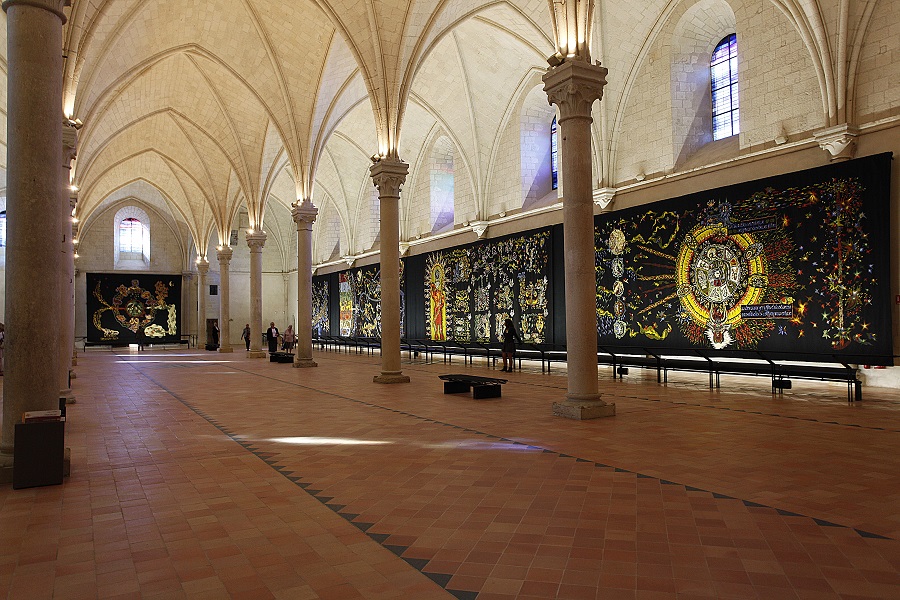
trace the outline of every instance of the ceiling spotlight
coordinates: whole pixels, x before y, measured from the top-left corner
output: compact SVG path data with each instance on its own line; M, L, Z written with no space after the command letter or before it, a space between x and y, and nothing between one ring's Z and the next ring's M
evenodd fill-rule
M557 54L554 54L548 57L547 61L550 67L554 68L560 65L564 62L564 58Z
M381 159L382 158L378 153L371 155L370 160L371 160L373 164L377 164Z

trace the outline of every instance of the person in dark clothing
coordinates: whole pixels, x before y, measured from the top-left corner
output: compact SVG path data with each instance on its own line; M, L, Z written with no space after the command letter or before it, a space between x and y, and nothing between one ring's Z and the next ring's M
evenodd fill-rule
M501 354L503 362L503 367L501 370L507 372L512 372L514 367L514 358L516 350L516 342L521 344L522 340L513 323L512 319L507 318L504 322L502 338L502 345Z
M279 334L279 329L275 326L274 322L270 322L270 326L266 332L266 337L268 345L268 349L269 353L273 353L277 351L277 346Z

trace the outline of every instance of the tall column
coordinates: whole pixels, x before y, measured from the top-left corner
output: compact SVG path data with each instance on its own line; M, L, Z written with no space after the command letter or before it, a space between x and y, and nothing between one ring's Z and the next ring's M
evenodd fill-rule
M61 232L60 187L61 176L60 153L62 142L62 28L65 18L62 11L64 0L7 0L1 4L7 15L8 63L7 106L7 154L10 158L7 174L7 203L6 298L2 438L0 442L0 467L11 467L15 426L24 411L57 409L59 395L59 352L49 352L40 340L42 333L59 331L61 313L53 306L59 299L59 245L40 232L57 235Z
M261 339L259 332L264 330L262 322L262 254L267 235L265 232L255 232L245 236L250 250L250 314L251 338L250 349L247 355L251 358L265 358L268 352L261 350Z
M565 401L553 404L553 415L582 419L615 415L615 405L600 400L597 367L597 330L594 222L592 191L591 105L601 98L606 81L607 68L584 61L570 59L550 69L543 78L550 103L558 107L560 115L558 122L562 177L564 194L564 242L568 391Z
M182 312L183 316L182 320L181 329L182 333L189 333L194 330L192 322L192 318L193 311L184 309L192 305L193 285L192 287L193 272L189 271L182 271Z
M75 212L77 204L77 191L69 190L68 205L69 209L68 216L64 217L63 227L68 226L70 231L70 238L72 242L72 254L71 258L67 264L69 282L69 294L71 301L71 327L69 328L71 335L69 339L70 345L68 352L69 356L61 358L69 365L69 379L76 379L75 367L77 366L77 349L75 345L75 281L77 274L75 263L77 256L77 240L78 230L77 225L73 220L72 216Z
M204 258L198 260L197 264L198 276L197 296L198 300L197 323L197 343L198 347L205 346L208 341L207 338L206 321L207 317L207 298L208 294L207 281L207 276L209 269L209 262Z
M312 356L312 251L312 227L318 212L316 208L308 198L296 204L292 210L292 216L297 226L298 235L297 320L296 334L297 338L297 352L292 366L300 368L318 366Z
M219 347L218 351L222 353L232 353L233 349L230 342L230 306L229 283L229 275L230 261L234 251L228 246L217 248L217 257L219 262L220 272L219 297L220 302L219 335Z
M408 165L397 158L387 157L380 160L370 167L370 173L379 193L380 209L381 342L382 372L372 379L378 383L402 383L409 382L411 378L401 373L400 347L400 286L399 277L400 267L399 244L399 203L400 191L408 172Z
M74 346L74 253L72 211L76 205L70 189L71 175L71 162L75 157L77 142L77 130L73 127L67 126L62 129L63 142L62 147L62 154L59 209L61 213L60 220L62 230L59 260L60 260L60 326L58 340L60 356L59 364L60 398L65 397L68 403L75 403L70 384L70 375Z

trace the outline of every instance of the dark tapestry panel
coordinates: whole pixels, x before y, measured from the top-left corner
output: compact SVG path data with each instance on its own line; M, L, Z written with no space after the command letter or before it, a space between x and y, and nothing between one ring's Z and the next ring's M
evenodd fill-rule
M546 341L548 333L549 301L549 258L550 236L549 229L427 254L425 261L425 281L426 337L435 340L477 341L498 341L505 318L512 318L524 340L538 343Z
M142 334L147 342L180 342L180 305L182 276L139 273L87 273L86 277L87 291L87 341L95 343L137 343Z
M330 335L329 300L329 283L327 275L326 277L313 277L312 282L312 330L314 335Z
M381 337L381 295L380 268L376 265L338 273L340 313L340 335L351 337ZM403 260L400 265L400 282L401 296L400 315L401 321L400 325L401 337L405 334L405 306Z
M599 216L596 220L598 333L600 346L634 346L657 349L738 351L751 357L758 352L853 362L852 357L889 357L892 352L889 216L890 153L733 186Z

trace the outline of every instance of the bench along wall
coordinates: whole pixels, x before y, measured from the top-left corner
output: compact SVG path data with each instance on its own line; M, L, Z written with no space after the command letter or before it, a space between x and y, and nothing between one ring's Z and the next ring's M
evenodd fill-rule
M598 345L609 348L631 347L640 352L745 356L892 365L889 199L891 157L889 153L711 190L596 216ZM526 341L565 344L563 248L561 225L404 258L402 281L404 337L415 339L497 342L505 317L512 317ZM314 330L331 335L378 336L378 267L364 267L314 278Z

